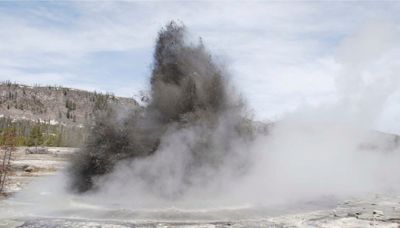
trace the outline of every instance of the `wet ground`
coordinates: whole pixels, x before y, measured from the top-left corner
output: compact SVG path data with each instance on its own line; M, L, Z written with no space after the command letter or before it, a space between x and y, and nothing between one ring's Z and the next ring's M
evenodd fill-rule
M321 198L315 201L288 205L278 205L268 208L251 207L198 210L182 210L175 208L167 208L156 210L139 210L129 209L116 205L109 207L102 204L97 205L84 202L79 198L75 198L68 195L63 195L52 198L52 193L35 190L35 186L49 185L46 187L56 192L62 178L56 177L55 172L65 166L67 158L74 151L70 149L61 149L53 148L44 153L37 154L28 152L20 148L16 155L12 174L8 188L10 193L21 192L8 198L0 200L0 227L121 227L241 227L400 227L400 195L371 195L350 199L346 201L340 200L330 197ZM29 191L20 191L33 179L37 180L37 185L29 185ZM50 180L41 183L39 179Z
M0 227L122 227L217 227L400 227L400 197L396 196L389 196L378 195L367 197L363 199L353 199L349 201L341 202L332 208L324 209L315 209L304 206L300 209L280 208L271 209L263 208L250 208L223 210L193 211L182 211L175 209L155 211L133 211L125 209L113 210L108 210L92 208L88 208L70 211L64 211L45 217L27 214L18 216L0 219ZM79 218L79 214L85 216Z

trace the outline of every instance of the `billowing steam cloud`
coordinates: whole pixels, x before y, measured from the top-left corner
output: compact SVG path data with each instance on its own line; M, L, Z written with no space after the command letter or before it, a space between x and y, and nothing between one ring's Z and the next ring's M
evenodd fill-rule
M160 205L164 200L173 199L178 202L200 205L206 198L217 206L260 203L266 205L312 199L327 195L342 196L399 189L400 173L397 165L400 161L398 137L374 131L385 102L398 87L397 62L388 58L399 48L387 41L394 40L389 29L376 33L373 27L367 27L344 42L336 58L336 80L338 92L338 102L332 105L301 109L287 116L270 127L268 135L256 134L255 125L247 116L244 103L229 84L227 72L212 59L201 42L196 45L186 42L185 27L172 23L159 33L155 49L149 101L146 107L131 111L116 110L112 108L98 116L97 122L86 145L77 156L69 170L72 188L80 193L95 189L98 194L106 194L107 198L125 203L128 197L137 206ZM386 48L379 47L384 43Z
M172 22L160 31L155 48L153 69L151 79L151 89L148 106L142 108L125 112L111 108L98 116L96 123L86 144L73 161L69 171L71 178L71 188L79 192L83 192L93 189L105 187L107 182L117 179L112 174L124 167L124 177L135 182L135 188L141 188L163 197L178 197L194 186L204 186L215 181L214 177L222 174L236 176L245 171L247 165L246 156L238 154L237 146L250 142L254 133L251 122L245 116L245 107L243 102L230 86L227 80L227 73L224 68L216 64L201 42L196 45L187 43L185 27Z
M256 214L255 208L265 207L274 208L278 205L289 204L300 209L296 203L310 201L315 206L340 199L372 193L400 193L400 140L398 136L377 131L381 115L394 95L399 94L400 50L396 28L380 25L369 26L345 40L339 49L338 55L332 58L338 98L335 102L313 107L302 107L269 126L267 134L257 134L257 125L246 117L246 107L227 81L227 72L212 59L201 43L194 45L185 41L185 27L171 23L159 33L155 53L148 105L133 111L111 108L99 114L89 139L68 169L69 187L82 194L73 194L53 187L64 181L62 177L53 177L52 182L41 183L18 196L34 202L27 210L31 215L33 207L36 214L44 215L122 219L138 219L144 214L150 215L146 219L169 219L174 216L179 219L196 219L203 216L213 220L230 220L220 209L250 207L250 211L230 210L232 219L248 218ZM176 209L196 211L190 215L178 213ZM271 211L259 210L262 219ZM399 129L398 123L392 122L393 128ZM38 213L38 207L43 207L43 213ZM327 68L327 75L333 72ZM173 212L165 214L165 209ZM197 213L198 217L189 217Z

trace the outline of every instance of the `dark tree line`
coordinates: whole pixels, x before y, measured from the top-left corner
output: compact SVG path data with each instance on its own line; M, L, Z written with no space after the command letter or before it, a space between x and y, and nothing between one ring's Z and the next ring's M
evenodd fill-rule
M0 146L7 145L7 132L11 130L15 133L16 146L37 146L70 147L78 147L83 144L86 137L87 128L83 127L71 126L65 126L61 124L53 125L47 122L41 122L37 121L35 122L27 120L18 120L16 121L9 118L0 118Z

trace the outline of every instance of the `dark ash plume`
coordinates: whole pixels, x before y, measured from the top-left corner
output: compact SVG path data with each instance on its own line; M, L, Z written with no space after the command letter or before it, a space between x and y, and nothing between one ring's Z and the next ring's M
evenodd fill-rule
M90 136L85 145L72 161L69 168L71 188L78 192L85 192L100 186L96 185L96 180L107 174L112 173L118 162L125 161L134 161L151 157L160 152L160 145L172 135L186 131L193 133L194 137L187 141L184 139L179 142L185 145L183 153L188 157L183 165L180 175L173 174L172 178L178 178L179 185L165 193L162 184L164 172L155 164L150 163L146 170L134 171L130 174L144 182L158 194L162 196L176 196L181 194L191 185L212 181L209 176L199 177L199 173L205 170L215 173L223 169L226 158L236 156L232 151L232 144L240 139L245 143L252 139L253 129L251 122L244 115L245 107L242 100L234 93L232 88L228 86L227 73L223 68L215 63L201 41L196 45L186 43L186 31L185 27L172 22L159 32L156 46L151 81L151 90L148 105L134 110L122 112L116 108L111 107L105 112L99 114ZM235 172L242 172L246 166L242 158L236 165Z

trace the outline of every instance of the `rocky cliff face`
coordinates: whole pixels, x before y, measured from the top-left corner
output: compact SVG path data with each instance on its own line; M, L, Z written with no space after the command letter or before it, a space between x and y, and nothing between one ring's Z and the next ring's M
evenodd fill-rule
M18 120L22 119L49 123L54 125L58 124L69 125L82 125L89 122L94 118L93 114L96 110L100 110L107 104L114 104L119 105L125 108L135 108L138 104L133 98L127 98L117 97L111 94L103 94L99 93L61 87L49 86L27 86L6 82L0 84L0 117L4 117Z

